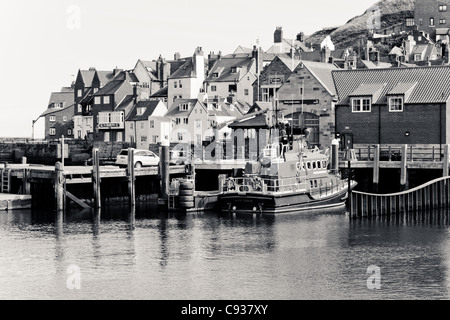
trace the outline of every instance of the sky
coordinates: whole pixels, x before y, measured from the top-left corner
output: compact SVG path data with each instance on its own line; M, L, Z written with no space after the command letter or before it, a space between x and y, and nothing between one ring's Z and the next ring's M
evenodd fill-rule
M258 43L266 51L273 43L273 34L277 26L282 26L284 38L293 39L299 31L308 35L323 28L342 25L355 16L363 14L365 10L375 4L376 0L307 0L280 0L276 1L260 0L230 0L222 1L200 0L177 0L165 1L143 0L124 1L110 0L15 0L0 3L0 94L0 137L32 137L32 121L37 119L47 108L51 93L70 85L75 79L78 70L94 67L98 70L133 69L138 59L155 60L160 56L172 60L176 51L183 57L192 56L196 47L202 47L206 57L211 52L232 53L239 46L251 48ZM35 138L44 138L44 119L40 118L33 129Z

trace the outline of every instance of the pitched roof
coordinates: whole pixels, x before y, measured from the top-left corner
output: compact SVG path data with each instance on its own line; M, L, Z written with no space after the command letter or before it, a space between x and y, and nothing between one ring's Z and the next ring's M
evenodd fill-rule
M163 97L167 97L168 95L168 86L166 86L161 89L157 91L150 96L152 98Z
M114 72L110 71L97 71L97 76L101 84L101 86L103 86L105 85L114 78Z
M130 105L134 103L134 98L136 98L132 95L128 95L124 97L120 103L116 106L115 110L119 111L126 110Z
M95 69L91 69L89 70L80 70L80 73L82 78L85 85L85 87L92 87L92 82L94 78L96 71Z
M450 93L450 66L431 66L427 67L400 68L378 69L340 70L331 72L332 73L338 97L338 105L349 105L349 96L363 84L365 84L367 89L371 84L375 87L385 84L380 93L379 100L372 103L384 103L386 99L386 94L398 93L402 90L409 88L409 99L405 103L444 103L449 99ZM416 83L414 87L410 85Z
M332 96L336 94L335 86L331 72L338 69L334 64L318 62L308 61L302 61L302 63L311 73L324 87Z
M294 59L282 56L278 56L278 60L279 59L290 69L288 70L294 71L297 66L298 66L301 61L298 59Z
M41 117L51 113L58 112L62 110L64 110L74 105L74 93L72 92L53 92L50 97L48 105L47 110L42 113ZM55 108L53 107L53 103L64 103L64 107L62 108Z
M113 80L108 83L102 88L95 93L94 96L99 96L113 94L125 83L126 83L126 81L120 80Z
M205 81L214 82L234 82L235 80L239 81L243 75L240 69L236 72L232 72L232 68L237 68L242 69L245 75L251 68L254 62L253 58L250 56L240 57L236 55L228 55L216 61L214 65L211 69L210 73ZM218 76L214 77L216 73Z
M157 100L150 100L146 101L140 101L135 104L133 108L130 112L126 120L129 121L138 121L147 120L149 116L151 116L158 105L163 102ZM140 108L145 108L145 112L139 115L138 116L137 110Z
M187 78L196 77L196 71L195 60L192 58L190 58L181 65L176 71L171 74L169 78Z
M198 102L206 111L207 109L203 103L197 99L178 99L173 102L173 103L169 109L165 116L171 118L169 117L174 117L181 116L188 117L193 109L197 104ZM179 107L181 103L189 103L193 106L188 110L180 110Z

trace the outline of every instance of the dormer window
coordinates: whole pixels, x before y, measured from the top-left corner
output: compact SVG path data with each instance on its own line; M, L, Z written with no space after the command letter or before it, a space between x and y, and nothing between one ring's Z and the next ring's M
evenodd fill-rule
M231 67L231 73L237 73L238 70L237 67Z
M139 116L144 114L146 110L146 108L144 107L139 107L141 108L137 108L137 115L139 115Z
M105 104L109 104L110 102L110 97L108 96L104 96L103 99L103 103Z
M61 108L59 109L63 108L64 104L63 102L57 102L53 103L53 108Z
M389 108L389 112L403 112L404 108L403 110L404 103L403 102L403 97L389 97L388 100Z
M188 111L189 109L189 103L182 103L181 105L180 103L179 110L182 111Z
M371 112L371 99L367 97L363 97L359 98L352 98L351 102L352 106L352 112Z
M218 78L219 74L216 72L212 74L212 78Z

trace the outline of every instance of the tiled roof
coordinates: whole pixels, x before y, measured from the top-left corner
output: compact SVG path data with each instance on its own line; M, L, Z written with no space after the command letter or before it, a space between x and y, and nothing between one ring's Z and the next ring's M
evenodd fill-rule
M134 96L132 95L126 95L121 102L116 106L115 110L118 111L126 110L133 102L134 104Z
M74 93L72 92L53 92L50 97L47 110L42 114L41 113L41 117L46 115L50 113L58 112L62 110L64 110L74 105ZM64 103L64 108L53 108L53 103Z
M363 84L367 85L372 85L376 88L383 84L386 84L380 92L380 99L372 103L384 103L387 94L398 91L401 87L406 88L406 85L400 85L400 83L417 83L411 91L407 103L444 103L449 99L450 93L450 66L430 66L428 67L400 68L378 69L346 70L333 71L332 73L338 97L338 105L349 105L349 95L353 93Z
M147 101L140 101L134 105L133 109L132 110L128 116L126 120L129 121L138 121L147 120L149 116L151 116L158 105L158 104L163 102L157 100L151 100ZM137 110L140 108L146 108L145 112L143 114L139 115L137 114Z
M161 97L167 97L168 95L168 86L166 86L161 89L157 91L151 95L152 98Z
M114 73L111 71L97 71L97 76L101 84L101 86L103 86L105 85L114 78Z
M243 75L240 71L244 71L244 74L248 72L252 66L254 60L250 57L237 57L234 55L230 55L222 58L216 61L209 74L206 81L213 82L233 82L240 79ZM232 68L235 67L240 69L237 73L232 73ZM218 73L218 77L214 77L214 73Z
M173 103L168 111L165 116L171 118L169 117L174 117L181 116L188 117L192 110L197 104L198 103L203 106L206 111L206 107L197 99L178 99L173 102ZM188 103L192 104L190 110L182 111L178 108L181 103Z
M170 78L186 78L195 77L196 75L196 70L194 62L192 58L190 59L189 59L170 76Z
M365 84L367 83L363 83L358 86L358 88L348 95L351 97L371 96L372 97L372 101L374 104L377 103L381 95L382 90L386 87L386 83L373 83Z
M80 70L81 75L85 85L85 87L92 87L92 83L96 70L94 69L90 70Z
M113 80L108 83L102 88L93 95L96 96L100 96L104 95L113 94L126 82L122 80Z
M301 61L297 59L294 59L281 56L278 56L278 58L290 69L288 70L294 71L295 69Z

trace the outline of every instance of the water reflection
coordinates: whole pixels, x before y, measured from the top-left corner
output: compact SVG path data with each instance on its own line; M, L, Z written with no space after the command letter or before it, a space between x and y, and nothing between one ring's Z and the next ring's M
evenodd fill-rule
M159 211L155 206L131 208L113 207L96 211L73 210L64 215L23 211L0 213L0 240L4 245L0 257L0 296L42 298L41 291L49 298L120 299L136 298L141 299L424 299L447 299L449 295L450 236L447 211L437 211L430 215L378 217L350 220L345 211L328 211L295 215L266 216L213 213L183 214ZM66 288L67 268L72 265L79 266L82 276L82 290L74 292ZM381 271L381 290L367 289L368 266L378 266ZM39 275L40 281L30 282L28 274Z

